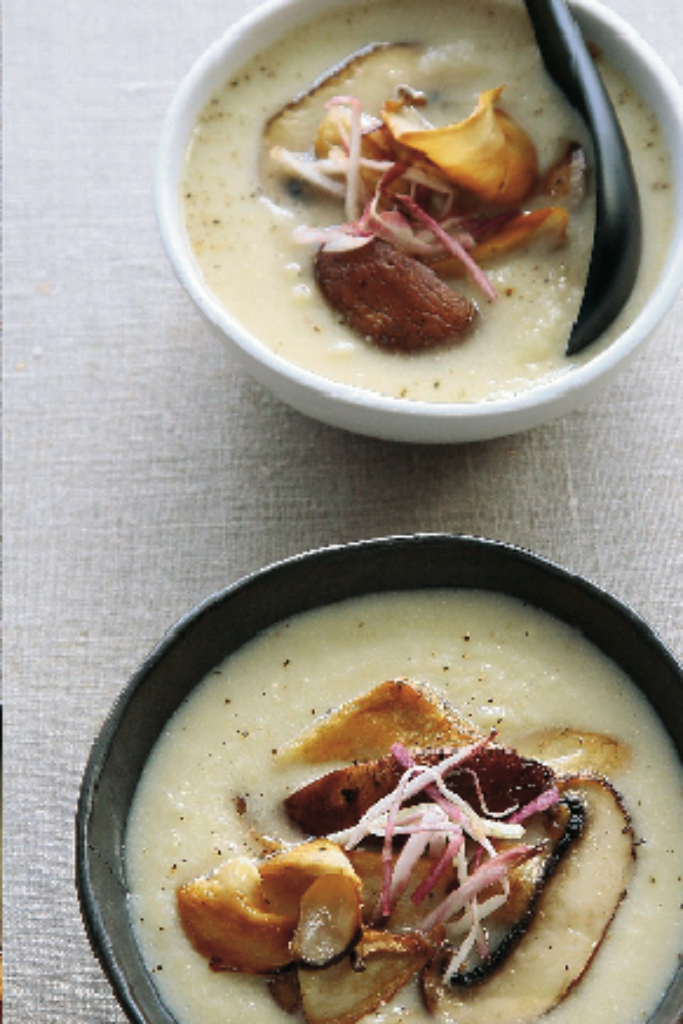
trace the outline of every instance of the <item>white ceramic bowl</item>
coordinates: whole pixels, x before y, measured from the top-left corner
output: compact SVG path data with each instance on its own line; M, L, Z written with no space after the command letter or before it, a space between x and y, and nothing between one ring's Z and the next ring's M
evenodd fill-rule
M188 140L199 114L211 96L245 62L294 26L338 4L340 0L270 0L230 27L192 67L173 100L163 128L156 181L157 212L162 238L178 277L210 324L235 345L252 375L279 398L297 410L329 424L363 434L392 440L425 443L463 442L493 438L529 429L586 404L634 356L664 316L683 282L683 92L661 59L632 27L594 0L577 0L571 5L588 40L598 45L613 64L622 69L658 116L671 152L676 189L673 239L659 280L642 311L613 343L582 365L551 383L538 385L513 397L468 403L435 403L397 399L334 381L304 370L275 354L237 321L209 290L193 256L185 230L179 183ZM352 5L356 0L341 0Z

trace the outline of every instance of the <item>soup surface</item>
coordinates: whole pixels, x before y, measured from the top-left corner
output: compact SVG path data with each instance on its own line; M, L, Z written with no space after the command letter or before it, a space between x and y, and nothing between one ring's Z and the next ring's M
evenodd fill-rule
M142 952L162 995L181 1024L281 1024L287 1017L273 1001L263 978L209 970L208 961L193 950L178 921L177 887L241 854L256 855L250 830L291 841L302 839L285 817L281 801L293 790L321 772L277 753L326 713L391 678L406 677L429 685L482 730L498 729L501 744L522 746L524 738L542 729L564 727L608 734L628 748L629 756L610 776L631 815L637 850L633 878L608 933L582 982L544 1018L550 1024L633 1024L644 1021L660 999L676 967L683 942L683 842L677 813L683 793L683 776L673 747L649 705L619 669L572 629L519 601L490 593L455 590L391 594L348 601L284 621L245 645L204 681L178 711L159 740L140 783L129 821L126 845L131 914ZM448 1018L428 1014L413 982L386 1005L364 1018L370 1024L400 1021L423 1024Z
M524 8L514 0L458 0L457 11L445 0L383 0L327 14L319 21L300 28L259 55L210 100L191 138L182 186L187 230L196 259L210 289L241 323L283 359L335 381L405 399L435 402L465 402L505 397L561 375L592 356L631 321L651 289L665 255L671 220L670 169L654 116L615 70L600 63L629 141L642 196L645 227L645 260L634 296L603 342L571 360L564 356L566 340L580 304L592 240L594 203L589 185L583 202L556 201L571 207L566 245L538 241L488 262L484 268L498 299L490 302L473 281L462 277L449 282L477 305L475 327L459 342L411 354L384 350L348 327L322 297L313 272L314 245L294 241L295 227L327 225L346 220L342 203L311 201L311 191L278 187L278 168L261 161L265 128L290 100L355 51L372 43L410 42L415 47L395 47L378 80L363 85L364 111L376 115L397 86L408 84L428 97L426 117L440 127L470 116L482 91L504 86L498 105L524 129L536 147L540 172L547 170L572 141L591 151L582 122L545 73ZM339 93L354 92L356 78L341 75ZM548 205L548 198L531 196L524 209ZM321 98L318 120L325 113Z

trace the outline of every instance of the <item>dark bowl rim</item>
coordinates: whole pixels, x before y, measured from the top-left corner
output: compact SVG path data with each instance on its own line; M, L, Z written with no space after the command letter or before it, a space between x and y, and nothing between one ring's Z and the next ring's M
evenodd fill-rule
M176 620L149 652L121 689L92 743L82 778L75 814L75 884L82 920L92 949L121 1007L134 1024L149 1024L148 1018L140 1014L107 932L92 879L90 862L89 825L102 771L132 700L150 674L189 631L212 609L230 600L255 583L263 583L302 564L342 559L364 551L394 548L401 552L424 545L441 545L450 549L473 548L483 550L531 567L544 575L578 590L627 622L680 682L683 691L683 665L657 631L627 603L588 578L520 545L476 535L441 532L418 532L366 538L311 548L276 560L249 572L203 599ZM379 585L373 593L390 592L393 588ZM672 735L668 725L657 711L662 726ZM540 602L536 607L553 616ZM483 584L480 589L501 592ZM322 601L315 608L331 603Z

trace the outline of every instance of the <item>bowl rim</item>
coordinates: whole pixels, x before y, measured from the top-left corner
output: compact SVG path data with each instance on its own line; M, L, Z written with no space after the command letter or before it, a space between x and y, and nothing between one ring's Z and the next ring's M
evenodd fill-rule
M625 623L646 664L652 659L683 694L683 665L651 625L624 602L590 580L520 546L469 534L415 533L365 539L310 549L274 562L247 574L201 601L176 621L141 663L116 698L93 743L83 775L76 812L75 849L76 888L84 924L92 948L122 1008L135 1024L149 1024L149 1018L142 1012L130 973L110 940L107 922L113 911L98 891L97 873L107 853L98 847L92 826L100 783L107 770L112 771L111 762L115 742L134 700L149 678L215 608L248 599L255 588L271 588L281 577L288 583L292 574L315 570L316 583L325 571L345 560L353 566L367 561L368 552L399 563L411 551L442 559L459 556L458 571L466 553L470 573L479 572L482 557L495 559L495 574L514 568L516 574L528 571L534 584L542 579L546 588L537 602L517 591L516 578L513 590L485 583L451 582L451 589L471 588L511 594L579 629L593 642L590 617L577 626L570 613L575 598L592 607L596 601L606 620L614 616L621 630ZM672 1024L673 1018L666 1015L670 1009L683 1010L683 970L681 966L649 1024ZM289 616L333 602L316 597L302 608L269 618L222 655L227 657L262 630ZM666 720L649 692L644 694L683 758L683 700L676 724ZM121 834L111 838L123 863L123 845L131 798L159 732L149 742L145 736L144 753L128 800ZM399 589L414 591L441 585L433 582L419 586L389 587L373 576L364 589L337 596L336 600ZM167 1010L148 975L147 981L156 1005L154 1023L177 1024L175 1017ZM558 594L548 596L553 587L559 587L562 601L569 601L565 614L559 615L548 606L559 600ZM202 673L186 688L186 697L207 673ZM603 651L618 664L618 653ZM182 701L164 719L161 730ZM126 889L123 867L120 885ZM265 614L259 606L257 619ZM293 600L287 592L285 604ZM492 571L485 561L485 573ZM159 690L159 680L151 682ZM116 832L114 824L106 827Z
M155 208L161 239L177 277L209 323L234 343L256 377L286 401L298 407L292 395L305 395L309 413L324 420L331 404L342 409L345 422L352 411L359 416L359 432L363 433L363 412L392 421L423 422L436 439L449 440L450 432L440 438L444 423L460 425L466 440L488 435L485 424L496 421L503 432L536 425L577 406L620 366L629 361L663 318L683 284L683 90L660 56L635 28L597 0L570 0L582 28L604 48L614 62L635 69L639 85L646 87L650 104L666 123L666 140L674 168L679 170L675 206L675 223L665 264L647 303L616 340L586 361L550 382L538 384L514 395L473 402L436 402L396 398L371 390L329 379L282 358L240 324L208 289L189 246L182 219L179 181L182 156L197 114L219 82L280 34L282 28L290 28L317 13L355 2L352 0L267 0L233 24L198 57L180 83L163 122L157 158L155 182ZM227 61L228 73L221 70Z

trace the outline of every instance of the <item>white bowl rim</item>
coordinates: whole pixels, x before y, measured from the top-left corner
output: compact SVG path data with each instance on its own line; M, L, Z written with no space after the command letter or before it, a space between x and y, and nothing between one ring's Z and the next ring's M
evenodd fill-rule
M542 423L583 403L620 367L629 361L662 320L683 284L683 89L660 56L633 26L597 0L571 0L571 6L580 23L600 43L616 39L618 51L633 59L650 93L649 101L662 100L656 108L659 118L668 121L666 134L673 167L681 172L675 198L675 227L662 273L645 306L617 339L584 363L549 382L539 384L513 395L472 402L435 402L398 398L330 379L299 366L278 355L240 324L209 290L191 251L182 220L179 181L179 146L183 153L189 137L188 112L192 111L191 123L209 97L205 82L212 75L217 83L278 36L280 26L288 28L307 19L312 13L350 4L352 0L267 0L236 21L195 60L176 92L162 126L155 179L156 214L162 241L177 277L209 322L236 345L246 357L253 375L287 402L327 422L338 422L324 410L329 402L347 409L339 425L348 426L348 411L366 412L374 419L369 433L383 435L374 422L376 416L406 420L406 437L411 435L410 421L424 421L427 434L419 440L464 440L499 436ZM307 404L317 404L318 413L305 409L277 386L280 379L284 388L308 393ZM225 73L221 66L236 53L243 55ZM393 437L397 433L389 423L384 436ZM469 435L459 436L457 424L469 430ZM616 54L609 53L610 59L619 64Z

